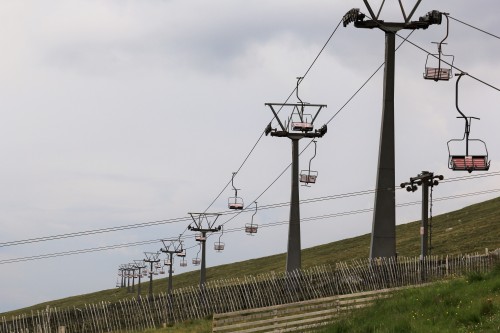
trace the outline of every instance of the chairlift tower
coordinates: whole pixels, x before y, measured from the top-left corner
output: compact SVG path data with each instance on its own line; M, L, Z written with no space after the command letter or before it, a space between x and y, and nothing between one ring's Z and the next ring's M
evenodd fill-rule
M128 265L131 272L132 282L132 286L131 291L132 293L135 292L135 283L136 273L137 268L136 268L134 263L129 263Z
M433 187L439 185L438 179L443 181L444 177L441 175L436 175L432 172L427 171L423 171L415 177L411 177L409 182L400 183L401 188L406 188L408 192L414 192L418 189L417 185L422 187L422 203L420 235L421 237L421 249L420 260L422 260L427 256L431 249L429 245L429 222L428 218L429 206L429 187Z
M428 13L417 21L410 21L421 1L418 0L407 16L402 1L398 0L404 22L386 22L380 19L381 12L386 2L382 1L381 5L376 15L372 8L367 0L363 1L372 19L365 20L366 15L361 13L359 9L353 8L344 15L343 20L344 28L353 21L355 27L369 29L377 28L385 32L385 61L383 91L383 102L378 164L377 170L376 187L370 251L370 258L387 257L396 257L396 232L395 170L394 106L395 64L395 41L396 33L403 29L413 30L418 29L426 29L433 24L441 24L442 18L442 13L435 10Z
M138 301L141 293L141 285L142 269L146 268L146 265L144 261L142 260L134 260L134 264L133 262L134 267L138 270L138 279L137 296Z
M328 105L321 104L310 104L302 101L298 96L298 87L303 77L298 77L296 92L299 103L265 103L271 110L275 118L279 125L280 130L272 127L270 122L265 130L265 134L274 137L282 137L290 139L292 143L292 161L291 184L291 196L289 222L288 244L287 248L286 271L291 272L301 268L301 249L299 187L299 140L303 138L316 138L323 137L327 131L327 125L325 124L319 129L314 130L314 123L320 111ZM278 112L283 108L292 108L292 115L283 123L278 116ZM304 113L306 110L315 110L313 114ZM279 108L277 112L275 107Z
M121 278L121 283L120 287L122 287L122 288L126 286L126 280L127 274L125 273L127 270L127 268L125 264L121 264L119 267L120 274Z
M172 270L173 262L173 255L175 254L180 255L185 254L185 250L183 248L183 242L179 239L170 239L162 240L164 247L160 251L167 254L168 258L166 262L168 267L168 275L169 273L168 281L168 285L167 294L171 297L173 286L172 278L173 268Z
M159 252L144 252L145 258L143 261L150 264L149 277L150 282L149 285L149 294L148 292L149 297L152 297L153 291L153 265L160 262L159 256L161 252L157 251Z
M206 278L206 245L207 233L212 233L220 231L222 227L221 226L215 227L215 224L218 218L222 214L216 213L188 213L191 217L193 219L193 223L188 226L188 230L193 231L198 233L195 236L195 240L201 243L201 249L202 253L200 273L200 289L203 289L205 284Z

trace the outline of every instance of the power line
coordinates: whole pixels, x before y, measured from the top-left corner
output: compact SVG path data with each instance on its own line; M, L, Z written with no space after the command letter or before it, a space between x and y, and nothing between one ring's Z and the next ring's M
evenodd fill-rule
M5 247L28 244L47 241L57 240L76 237L92 235L111 232L154 226L165 224L190 221L190 218L186 217L163 220L112 227L62 234L18 240L4 242L0 243L0 247ZM306 199L302 199L299 203L305 204L352 197L371 194L376 192L375 188L370 190L364 190L331 195ZM486 173L485 174L471 175L444 179L441 183L478 179L500 175L500 171ZM259 206L259 210L273 209L288 206L290 202L283 202ZM231 210L220 213L223 215L228 215L233 214L238 215L244 211L241 211L237 213ZM279 178L280 176L267 187L270 188ZM259 197L254 200L257 200L264 194L265 190ZM287 167L280 175L284 173L289 168ZM396 187L397 190L401 188ZM228 222L227 220L224 224Z
M104 246L99 247L76 250L53 253L24 257L0 260L0 265L14 263L52 258L65 256L82 254L131 247L156 243L161 242L161 239L153 239L155 240L150 240ZM330 218L334 218L339 217L364 213L372 212L374 208L367 208L365 209L361 209L315 216L307 217L302 219L303 222L307 222ZM492 189L482 191L465 193L461 194L438 198L435 198L434 201L442 201L493 193L500 192L500 189ZM289 221L276 221L259 226L262 228L272 227L287 224ZM397 207L406 207L421 204L421 201L414 201L398 204ZM226 229L224 233L230 233L244 230L244 227L236 227L238 228ZM190 238L194 238L194 236L186 236L182 239ZM199 245L195 245L186 249L194 248Z

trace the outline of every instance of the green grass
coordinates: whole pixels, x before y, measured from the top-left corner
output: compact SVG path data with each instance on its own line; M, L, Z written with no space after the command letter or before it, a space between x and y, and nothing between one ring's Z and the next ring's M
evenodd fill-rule
M500 247L500 197L485 202L469 206L460 210L433 217L433 254L453 254L483 252L485 248L495 249ZM302 266L305 268L317 265L332 264L336 262L368 257L370 242L370 234L364 235L302 250ZM207 281L252 275L274 271L279 272L285 269L285 254L271 256L207 268ZM43 309L48 305L59 308L70 307L105 301L114 302L118 300L135 296L123 289L111 289L83 295L56 300L2 314L0 316L9 316L24 313L28 313L32 310ZM420 251L419 221L397 226L397 249L399 256L418 256ZM195 271L177 275L173 277L174 289L198 284L199 272ZM153 289L155 293L163 292L168 288L166 279L154 280ZM142 294L146 296L149 286L149 282L142 282Z
M396 293L389 299L377 301L374 306L359 310L330 325L320 332L327 333L366 333L390 332L399 333L427 333L494 332L500 332L500 264L494 271L486 275L472 274L466 277L446 282L441 282L428 287L410 289Z

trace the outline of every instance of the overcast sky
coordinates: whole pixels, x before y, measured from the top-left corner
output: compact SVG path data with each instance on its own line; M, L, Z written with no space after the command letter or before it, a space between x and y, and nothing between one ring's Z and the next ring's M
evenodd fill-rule
M211 204L241 165L273 116L265 102L284 102L346 12L355 6L367 13L362 1L292 0L241 1L163 0L49 0L45 1L7 0L0 2L0 101L1 105L0 150L2 157L0 177L0 242L4 242L154 221L188 217L187 212L224 212L233 193L229 187ZM398 50L396 58L396 184L426 169L449 178L469 175L447 169L447 140L462 137L464 125L455 108L455 80L439 83L422 79L427 54L407 43ZM301 188L302 200L374 189L380 128L383 71L379 72L328 125L328 133L318 141L317 152L311 168L319 172L316 185ZM118 265L144 258L143 251L159 251L160 243L100 252L0 265L0 312L55 299L114 287ZM382 31L340 27L300 86L300 97L306 102L328 104L316 121L318 125L328 122L384 60L384 35ZM288 202L290 195L290 172L286 172L265 192L291 161L291 144L287 138L262 137L234 180L246 205L257 199L259 206ZM218 236L208 239L208 267L287 251L287 225L264 228L267 224L288 220L288 207L260 210L253 220L261 227L255 237L249 237L242 231L223 234L222 238L227 250L216 254L212 247ZM22 245L0 247L0 260L39 255L192 234L186 231L187 221L152 227ZM499 40L450 19L450 32L443 53L455 55L455 66L486 82L500 88ZM481 138L487 143L493 172L500 171L499 92L467 76L460 81L460 108L468 115L482 118L472 123L471 138ZM413 17L417 19L434 8L498 36L500 4L494 0L466 1L423 1ZM345 216L302 223L302 248L371 232L372 213ZM302 218L372 208L374 198L371 194L307 204L301 206ZM500 176L444 183L434 189L435 198L500 188ZM446 32L445 24L414 32L409 40L434 53ZM433 211L438 214L498 196L498 192L436 202ZM231 214L219 217L226 229L240 228L251 221L252 209L229 221ZM419 220L420 205L397 208L397 224ZM380 18L389 21L402 21L397 2L389 0ZM397 204L420 200L420 193L397 192ZM311 145L300 157L301 169L306 169L314 152ZM176 274L195 269L191 264L185 269L176 266ZM187 248L196 245L192 238L185 239ZM189 249L188 260L196 255L196 249ZM301 150L309 142L302 139Z

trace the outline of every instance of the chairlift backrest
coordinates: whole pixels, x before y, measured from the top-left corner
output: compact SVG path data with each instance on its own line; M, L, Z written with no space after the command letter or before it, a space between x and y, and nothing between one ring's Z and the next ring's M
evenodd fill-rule
M215 251L220 252L224 250L225 246L225 244L224 243L219 241L220 242L215 242L214 245L214 250L217 250Z
M291 120L291 129L294 131L300 131L305 132L312 131L313 129L313 125L312 120L313 118L311 114L303 114L302 116L302 120L300 114L296 113L292 113Z
M447 81L451 79L453 75L452 71L454 59L454 56L445 54L442 51L442 46L447 44L443 42L448 38L449 32L449 19L447 13L440 13L445 16L447 24L446 25L446 34L444 38L439 42L434 42L438 48L438 54L428 54L426 60L425 66L425 70L423 75L424 79L432 80L436 81Z
M467 171L470 173L473 171L488 171L490 166L490 162L488 159L488 151L485 142L479 139L470 139L469 136L472 119L480 119L475 117L467 117L460 109L458 105L458 86L460 79L467 73L460 73L456 83L456 108L461 117L457 117L465 120L465 131L462 139L452 139L447 142L448 150L449 154L448 167L455 171ZM461 149L457 151L455 143L459 144ZM465 147L463 147L463 143L465 143Z
M197 233L195 236L195 240L198 241L205 241L206 239L205 235L204 237L202 233Z
M229 209L233 209L240 210L244 208L243 199L240 197L230 197L228 200L228 207Z
M258 227L258 225L256 224L246 224L245 228L245 232L249 234L252 234L257 233Z
M230 197L228 200L228 208L231 209L235 209L240 210L244 208L243 199L240 197L238 197L238 190L234 185L234 178L237 173L238 172L233 172L231 182L231 184L235 193L234 197Z

